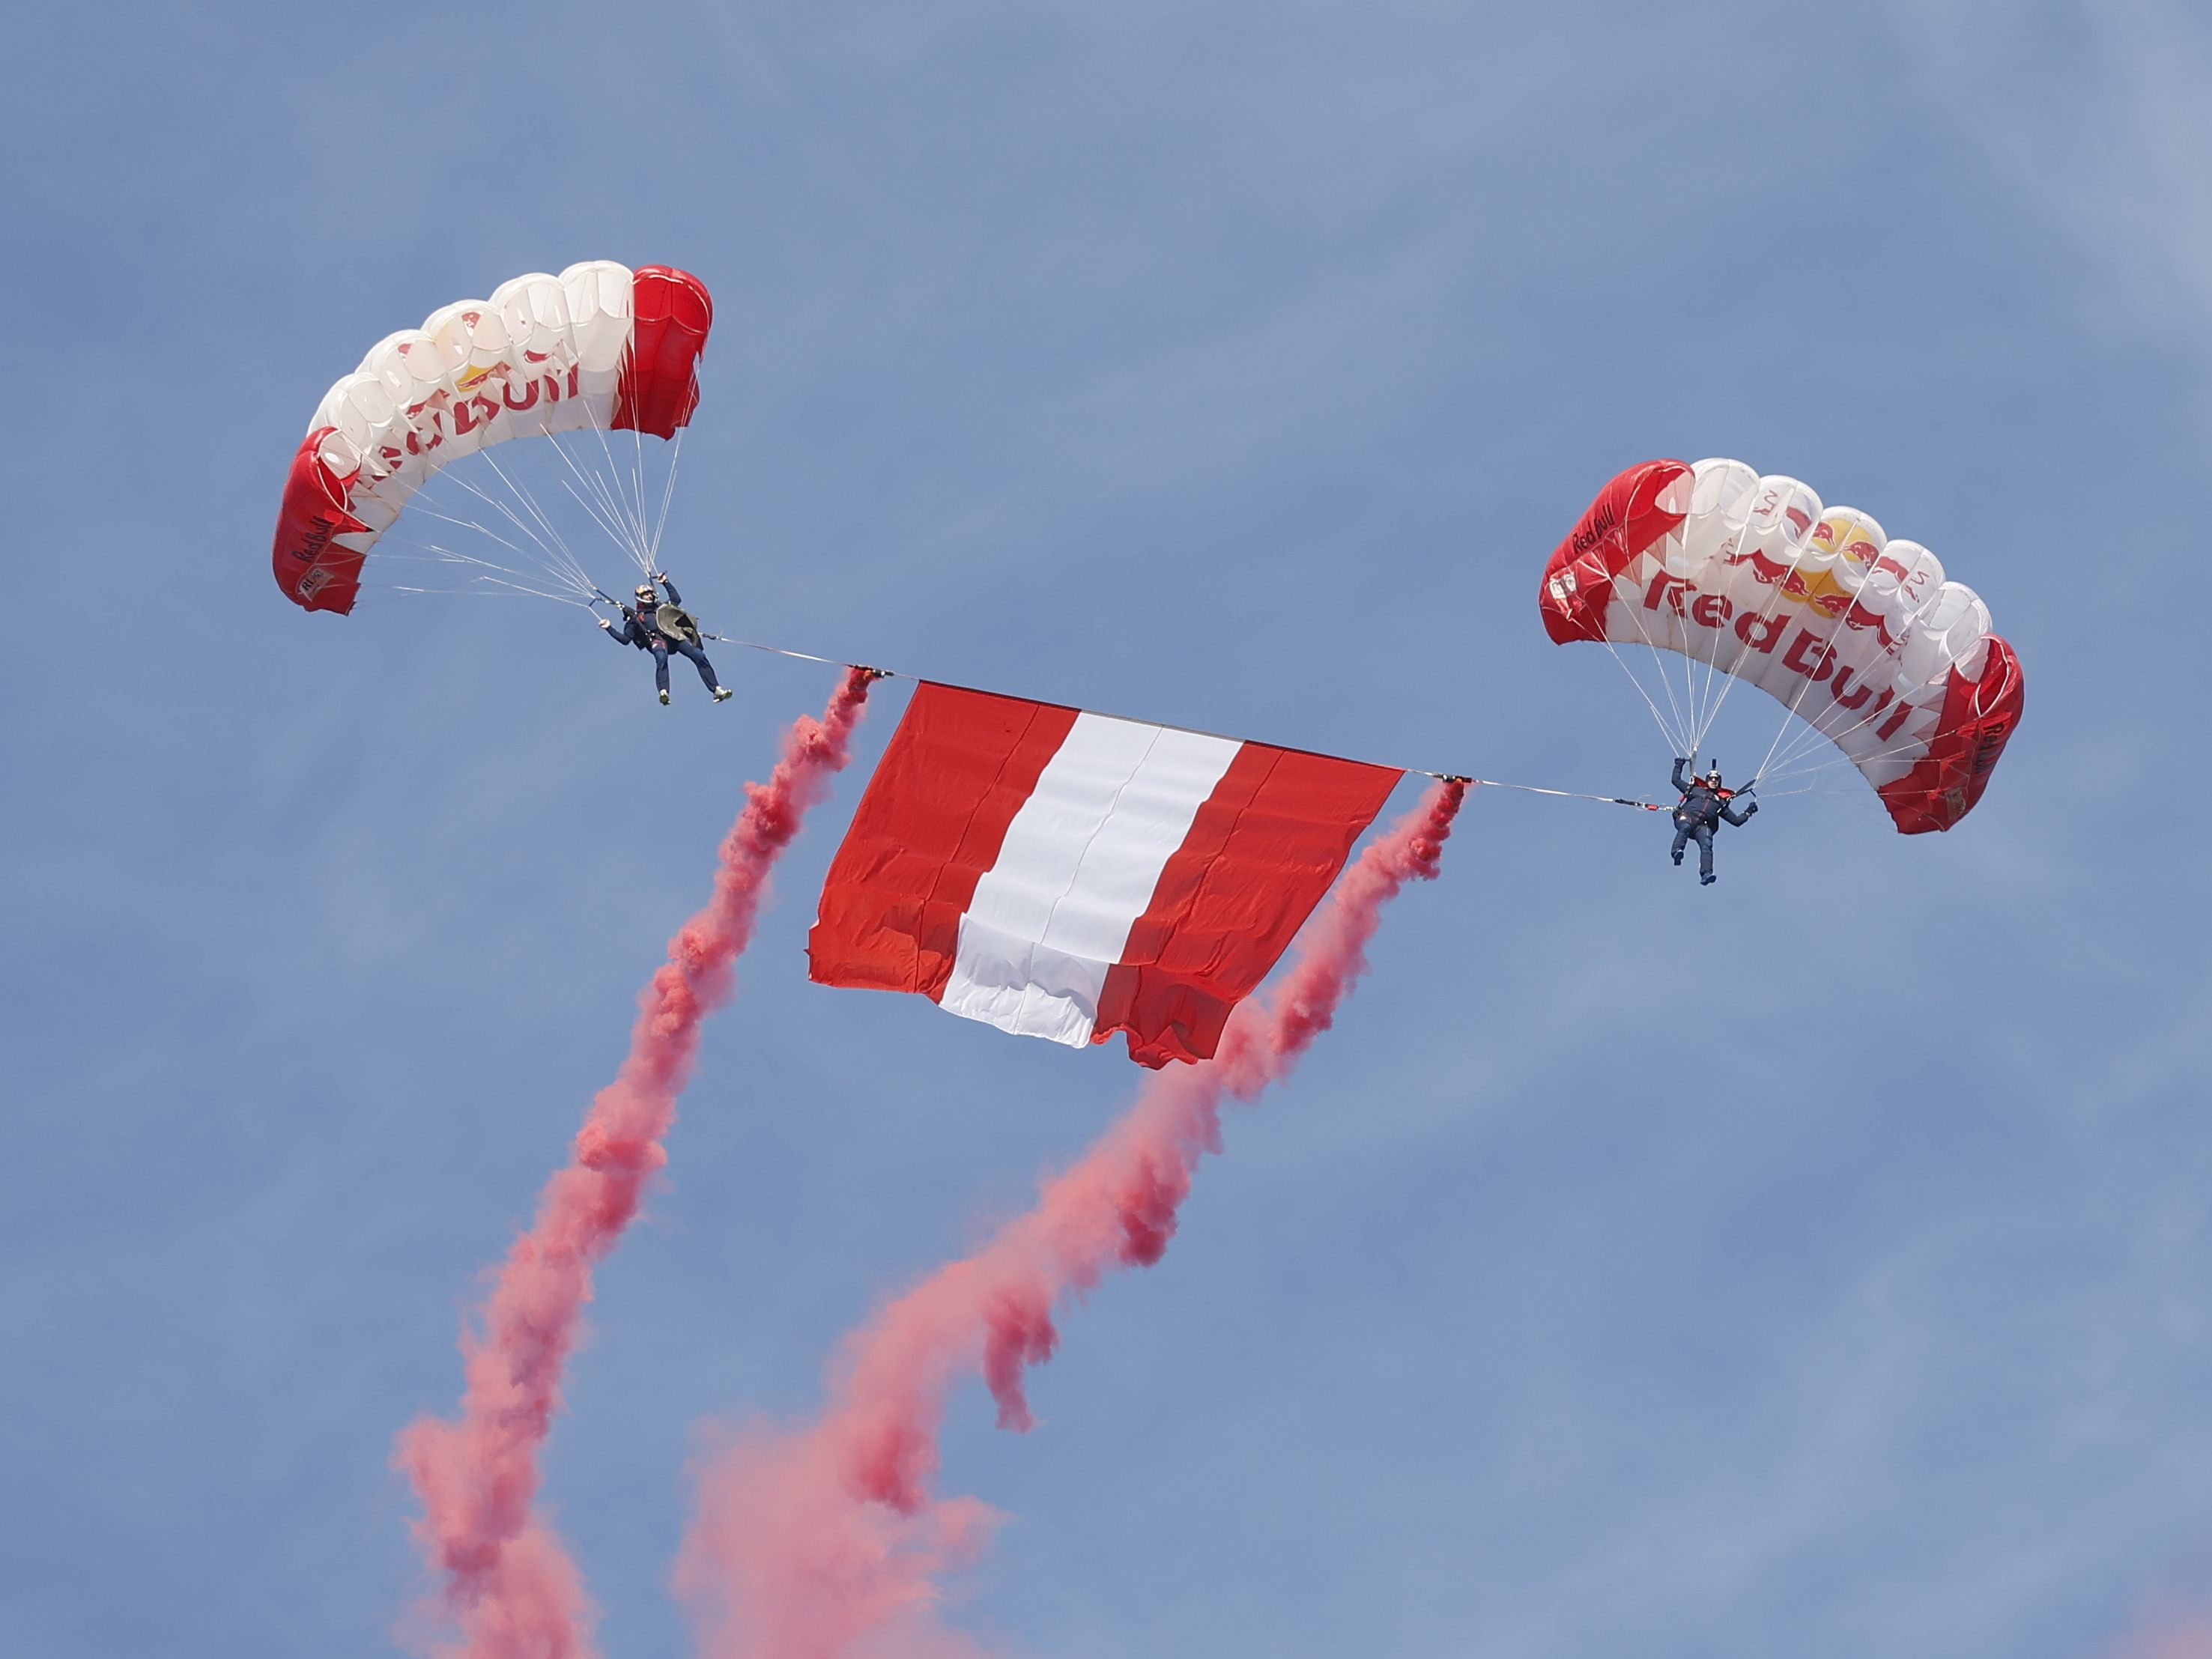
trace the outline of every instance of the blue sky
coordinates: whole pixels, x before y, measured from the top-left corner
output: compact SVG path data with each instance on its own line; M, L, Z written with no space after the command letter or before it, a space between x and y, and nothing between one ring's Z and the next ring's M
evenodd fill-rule
M979 1394L956 1406L945 1480L1015 1516L966 1590L969 1626L1035 1655L2101 1656L2212 1572L2206 892L2198 556L2212 313L2212 27L2180 5L1918 3L1840 7L966 3L823 7L49 9L17 19L0 76L14 395L0 423L15 619L0 659L0 1040L7 1057L0 1249L0 1648L25 1658L383 1652L418 1579L391 1436L459 1396L455 1323L623 1049L635 990L708 884L714 842L825 672L774 658L724 662L735 701L653 705L646 673L557 606L427 601L335 620L285 605L265 561L284 465L322 390L381 335L516 273L599 256L697 270L720 312L665 558L711 627L991 687L1340 752L1609 793L1662 788L1664 746L1604 656L1549 645L1534 605L1540 562L1607 477L1651 455L1736 455L1867 509L1981 590L2028 666L2027 719L1980 811L1949 836L1899 839L1848 797L1796 798L1726 836L1711 892L1668 867L1656 822L1603 807L1478 795L1438 883L1401 901L1352 1009L1292 1085L1235 1117L1164 1264L1103 1287L1034 1385L1037 1432L998 1435ZM865 775L859 765L793 854L674 1137L669 1183L606 1272L550 1457L550 1496L602 1602L610 1655L689 1651L666 1583L701 1419L807 1412L837 1334L1025 1198L1127 1101L1132 1069L803 978L811 898ZM903 698L887 687L863 744L872 760Z

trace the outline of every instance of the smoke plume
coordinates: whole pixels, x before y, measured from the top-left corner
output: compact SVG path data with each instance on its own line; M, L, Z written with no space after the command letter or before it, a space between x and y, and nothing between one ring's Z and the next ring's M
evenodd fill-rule
M1024 1378L1058 1346L1054 1312L1117 1267L1151 1266L1165 1253L1200 1159L1220 1150L1218 1115L1224 1096L1247 1100L1289 1072L1332 1018L1360 973L1383 905L1411 878L1432 878L1465 786L1447 781L1365 850L1302 934L1300 958L1269 995L1239 1006L1212 1061L1160 1073L1145 1084L1131 1109L1075 1165L1043 1182L1036 1207L884 1308L845 1343L823 1413L811 1425L787 1433L746 1432L713 1454L699 1472L698 1511L678 1564L678 1588L691 1605L708 1659L949 1659L981 1650L939 1619L942 1577L975 1559L988 1540L995 1513L975 1498L933 1497L945 1404L957 1385L980 1373L994 1399L1000 1426L1021 1431L1031 1425Z
M538 1455L560 1403L560 1382L592 1292L592 1274L636 1215L646 1183L667 1161L663 1144L695 1060L702 1020L732 994L734 962L750 939L773 866L849 757L849 738L863 712L870 675L849 670L819 720L802 716L792 727L768 783L746 785L746 805L721 847L713 897L669 942L668 958L643 992L629 1053L615 1081L599 1092L574 1144L571 1159L543 1188L534 1224L512 1245L475 1327L461 1334L466 1384L458 1419L419 1418L398 1436L394 1462L407 1473L424 1508L416 1529L460 1637L441 1651L472 1659L578 1659L592 1651L592 1611L579 1574L556 1535L533 1511L540 1481Z

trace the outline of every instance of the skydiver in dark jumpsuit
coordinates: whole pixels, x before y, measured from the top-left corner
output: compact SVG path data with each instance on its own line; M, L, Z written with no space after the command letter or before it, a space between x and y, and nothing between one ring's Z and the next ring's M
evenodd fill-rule
M653 654L659 700L664 706L670 702L668 656L672 650L693 662L705 685L717 702L733 695L720 685L711 664L696 640L674 638L660 629L656 617L659 599L650 583L635 588L635 605L618 606L623 618L620 627L603 617L599 623L617 643L635 646ZM681 606L680 596L665 572L654 574L671 605Z
M1717 878L1713 868L1713 834L1722 821L1741 828L1759 810L1754 800L1739 813L1730 805L1734 793L1722 787L1722 773L1716 764L1704 778L1685 775L1690 762L1686 757L1675 758L1671 781L1682 798L1672 814L1676 831L1671 849L1674 864L1680 866L1687 842L1694 837L1700 849L1700 884L1711 884Z

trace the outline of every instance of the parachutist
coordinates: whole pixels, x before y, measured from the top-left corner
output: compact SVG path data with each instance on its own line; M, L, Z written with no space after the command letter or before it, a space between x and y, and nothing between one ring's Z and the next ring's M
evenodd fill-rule
M732 694L721 686L699 642L702 635L694 619L682 608L680 596L665 571L653 574L667 598L664 604L650 581L635 588L635 605L617 605L622 618L620 628L603 618L599 624L616 641L647 651L653 657L656 686L661 704L669 703L669 653L672 651L691 660L714 701L722 702Z
M1687 842L1695 838L1700 851L1699 871L1701 885L1711 885L1717 878L1713 868L1713 834L1723 822L1741 828L1759 809L1753 800L1739 811L1730 805L1735 795L1723 786L1722 772L1716 763L1703 777L1686 774L1691 763L1689 757L1675 757L1671 781L1682 798L1672 812L1675 832L1671 851L1674 864L1681 865Z

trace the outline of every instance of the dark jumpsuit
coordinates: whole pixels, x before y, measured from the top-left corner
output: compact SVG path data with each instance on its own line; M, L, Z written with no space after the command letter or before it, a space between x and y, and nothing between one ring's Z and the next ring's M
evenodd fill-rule
M668 654L672 650L694 662L704 684L710 692L719 690L720 682L698 642L672 639L659 630L653 611L640 605L621 605L622 624L608 630L616 641L648 651L653 657L657 690L665 694L669 689ZM681 606L682 600L672 583L663 578L660 584L669 604Z
M1675 862L1680 862L1686 843L1694 837L1700 849L1699 871L1701 880L1713 878L1713 834L1722 821L1741 828L1758 809L1755 802L1739 813L1730 806L1731 791L1716 791L1701 778L1685 778L1687 759L1675 759L1671 781L1682 798L1672 814L1676 830L1671 851Z

